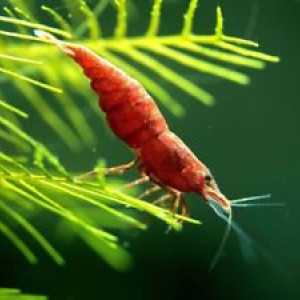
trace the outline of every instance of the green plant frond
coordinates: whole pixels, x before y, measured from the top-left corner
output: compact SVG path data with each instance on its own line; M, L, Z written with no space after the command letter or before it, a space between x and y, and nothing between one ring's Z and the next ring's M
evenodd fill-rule
M4 101L0 99L0 116L5 119L12 123L17 124L19 123L17 118L16 116L27 119L29 116L27 113ZM30 150L30 147L19 137L14 134L12 134L10 130L5 130L4 128L0 128L0 140L7 142L12 145L26 153ZM4 154L0 152L0 155L4 156ZM9 159L9 157L6 158Z
M28 114L21 110L4 101L0 99L0 105L1 107L10 111L14 113L23 118L27 118L29 117Z
M35 29L38 29L53 33L54 34L70 39L72 37L70 33L59 29L37 23L32 23L32 22L20 19L16 19L8 17L2 16L0 16L0 22L10 23L11 24L23 26Z
M37 258L36 256L26 244L6 225L2 222L0 220L0 232L8 238L14 245L24 256L30 263L35 264L37 263ZM1 201L3 201L2 198Z
M17 19L17 17L13 11L9 8L8 7L4 7L3 10L8 16L14 19ZM15 25L17 29L18 32L22 34L26 34L27 32L26 28L23 27L18 25Z
M17 127L10 121L0 115L0 124L4 126L5 128L9 130L16 136L25 142L30 146L31 146L35 157L35 165L41 169L44 169L44 161L45 161L53 167L55 171L62 175L63 176L68 177L68 174L63 166L55 156L41 143L37 141L26 133L26 132Z
M104 11L108 5L112 3L112 0L101 0L103 1L98 1L93 9L93 13L96 19L98 20L100 16ZM88 28L88 23L86 22L80 22L76 27L74 30L76 36L82 37ZM65 0L67 1L69 0Z
M239 45L244 46L252 47L257 48L259 47L259 44L256 42L250 40L246 40L241 38L230 36L224 34L221 40L226 42L230 42L230 43Z
M83 143L88 147L94 145L96 141L96 137L92 129L88 123L88 121L81 112L78 106L74 102L74 100L66 93L64 93L56 96L58 104L60 105L62 109L65 113L73 127L80 137ZM51 67L51 65L45 65L42 69L43 75L52 86L56 86L60 84L59 78L56 74L56 70Z
M90 32L89 37L92 40L97 40L101 34L101 31L100 26L95 15L86 2L87 1L81 0L80 1L80 9L85 16L86 18L86 22Z
M1 211L8 215L17 223L22 227L44 248L45 252L49 254L57 264L61 265L64 263L64 259L62 257L45 238L37 231L35 227L32 226L29 222L3 201L0 201L0 211Z
M47 114L41 112L45 109L49 112L44 120L72 150L79 151L82 147L78 139L82 139L84 145L89 147L95 143L95 136L85 117L67 94L55 94L67 89L70 84L87 100L97 114L97 104L93 105L86 89L88 85L81 85L78 89L76 82L85 81L80 71L63 72L74 67L62 53L40 38L24 33L25 28L43 30L71 40L74 32L76 42L89 47L113 62L140 81L150 93L173 113L178 116L183 115L183 108L169 93L161 84L127 62L121 56L126 56L137 64L145 67L188 95L207 105L214 104L214 97L202 86L185 78L177 69L176 65L197 72L204 73L244 85L249 83L250 79L243 70L236 70L236 66L247 68L260 69L265 68L265 62L278 62L279 58L248 48L258 48L258 43L237 37L230 36L225 34L222 12L220 7L216 7L216 23L213 34L194 34L195 14L198 4L198 0L190 0L183 15L183 24L180 32L172 35L158 35L159 30L163 25L163 14L164 0L153 0L148 27L143 36L127 36L127 30L128 0L115 0L116 14L116 23L113 37L103 39L98 18L111 1L102 1L92 7L83 0L70 1L65 0L66 10L72 17L68 20L48 5L40 7L45 13L50 14L59 28L39 23L33 15L29 14L30 6L25 4L21 9L33 22L14 10L9 16L0 16L0 22L13 25L16 31L7 31L1 30L3 48L0 58L7 61L9 57L22 63L39 62L43 59L44 65L40 65L34 71L43 75L43 83L20 73L20 69L16 70L16 66L4 64L0 69L4 76L13 76L15 85L20 89L20 82L28 82L26 88L23 84L21 92L42 117ZM69 127L51 107L51 104L43 104L43 109L37 99L39 95L36 86L54 92L53 96L62 107L64 112L71 122L73 128ZM174 63L175 67L169 68L156 58L158 56ZM18 38L18 43L11 42L12 38ZM89 32L88 37L83 36L87 28ZM35 41L43 41L42 45L33 43ZM55 66L59 67L62 72L57 72ZM26 53L25 57L20 57L20 53ZM51 63L47 58L51 53ZM120 56L112 55L117 51ZM26 50L30 43L30 51ZM31 90L28 85L33 85Z
M135 61L148 67L152 71L163 77L163 79L170 82L186 93L197 99L201 100L210 106L213 102L213 96L208 93L202 89L192 82L184 78L180 75L148 55L134 48L127 47L126 49L122 48L121 52L128 56ZM115 49L117 50L121 48Z
M65 18L61 16L58 12L51 8L45 5L42 5L40 9L46 12L52 16L54 20L63 31L69 33L71 39L73 36L72 32L72 28L71 26Z
M15 83L15 87L20 90L21 94L26 96L25 98L37 112L50 128L51 128L58 134L68 147L74 151L81 148L82 146L77 136L70 127L53 109L48 103L42 100L43 97L40 94L38 90L33 87L32 83L48 89L49 86L51 91L56 91L61 92L61 90L52 87L48 85L43 84L30 78L11 71L7 68L12 68L13 66L11 62L5 61L7 62L3 62L4 68L0 67L0 72L11 75L23 80L17 80ZM48 67L45 65L44 69Z
M31 84L45 89L50 91L58 93L62 93L62 90L49 85L38 81L22 75L18 73L7 69L1 68L0 67L0 72L5 74L6 75L15 77L17 79L27 82Z
M141 47L148 49L171 59L174 59L174 52L161 53L159 46L179 46L185 41L192 41L201 44L209 44L213 46L220 47L226 50L234 51L241 56L240 62L243 56L251 56L251 50L239 51L231 43L236 43L242 45L257 45L256 43L238 38L226 36L223 32L223 19L220 7L217 8L217 18L215 34L211 36L197 35L193 35L191 26L193 23L195 10L197 6L197 1L192 0L185 15L183 30L184 34L176 36L157 36L157 32L161 15L161 11L162 1L154 1L149 27L147 34L143 37L135 38L137 37L130 38L125 36L126 32L126 1L122 0L116 2L118 10L117 19L117 24L115 30L115 35L118 40L122 39L132 47ZM248 82L245 76L233 75L231 70L220 75L220 67L207 65L207 68L197 68L197 71L204 72L208 70L212 75L221 76L226 79L235 81L238 83L244 84ZM219 59L233 65L238 60L217 51L213 52L206 51L202 51L201 54L215 59ZM93 48L101 47L110 49L118 47L118 41L110 40L102 40L93 47L93 39L87 42ZM258 51L257 56L252 52L254 58L275 62L279 59L278 58L262 54L260 56ZM258 61L246 61L246 63L239 64L248 67L258 67ZM35 24L24 23L28 26L34 27ZM19 23L14 18L12 22ZM183 55L181 52L176 54ZM53 30L47 30L52 33ZM259 67L263 67L262 63ZM192 58L190 57L183 57L184 58ZM118 48L122 51L121 47Z
M146 36L151 38L152 37L156 36L158 34L159 26L160 26L161 10L162 0L154 0L153 6L151 12L151 16L148 29L147 28Z
M193 30L194 18L195 12L198 4L198 0L191 0L189 3L188 9L184 15L182 33L181 33L183 37L187 37L191 34Z
M84 189L80 188L73 184L57 184L57 182L54 184L48 182L42 181L42 183L46 185L50 188L55 189L60 192L91 204L120 219L127 222L132 225L134 225L139 228L141 229L145 229L145 225L131 217L111 208L108 206L102 203L95 200L94 199L83 194L85 191Z
M35 23L36 19L34 15L34 4L30 2L25 1L13 0L8 0L8 3L9 1L11 7L15 10L17 7L20 12L20 10L24 12L33 23L34 21Z
M63 264L64 259L37 228L33 223L27 220L27 216L21 208L27 207L30 211L37 210L44 210L69 224L76 234L113 267L121 271L131 265L131 259L129 255L121 246L116 235L111 233L110 230L124 230L130 228L145 230L147 226L137 218L137 211L147 213L161 220L176 230L181 230L181 221L199 224L199 222L190 218L172 214L167 210L141 200L117 192L108 187L101 172L97 182L89 182L73 181L72 175L68 173L55 156L53 156L45 146L35 140L0 115L0 123L26 142L34 149L34 165L39 168L35 170L28 166L28 161L23 162L0 151L0 215L6 216L0 224L0 232L5 235L21 252L30 263L37 263L37 258L30 246L20 239L16 232L6 224L5 220L9 218L32 237L56 263ZM102 213L103 222L100 218L96 223L94 218L97 211ZM112 228L106 221L108 217L115 224ZM93 218L87 213L93 208ZM102 162L97 168L104 167ZM19 209L14 206L17 202Z
M6 37L10 37L19 39L23 40L34 41L41 41L41 39L37 37L26 34L15 32L6 31L0 30L0 35ZM47 43L47 41L44 42Z
M221 8L222 7L218 6L216 11L217 13L216 20L215 35L217 39L222 39L223 33L223 17L222 13Z
M46 296L38 295L23 293L19 289L5 288L0 288L0 300L46 300L48 299Z
M30 175L30 173L28 169L22 164L20 163L15 159L14 159L11 157L1 152L0 153L0 161L3 161L13 165L15 167L21 171L28 175Z
M177 223L176 218L178 219L186 221L192 223L196 224L200 224L199 221L194 220L177 214L175 219L171 218L165 219L165 217L171 216L169 211L156 206L144 201L136 199L127 195L108 189L105 189L104 193L98 187L98 185L89 185L87 189L86 186L78 186L74 187L77 191L86 194L94 196L103 197L113 202L125 205L127 207L132 207L139 210L147 212L165 221L170 225L176 225L176 229L180 229L181 225Z
M154 45L144 47L146 49L163 56L185 66L196 70L202 72L210 74L238 83L243 84L247 84L249 81L248 76L236 71L231 70L199 59L194 58L165 46L152 44ZM208 100L204 101L205 102Z
M68 146L70 150L74 151L78 151L82 148L82 144L77 136L74 132L72 128L56 113L48 103L43 101L41 96L39 92L30 85L25 82L20 81L20 82L15 83L16 87L20 90L23 95L26 95L26 98L34 109L38 112L41 117L46 116L46 118L42 118L51 129L54 130L61 139L64 144Z
M222 51L215 49L213 49L200 45L194 43L189 41L186 41L182 43L177 45L174 45L174 47L182 49L198 54L206 56L210 58L229 63L234 65L238 65L256 69L261 69L265 67L265 62L257 59L251 59L243 56L232 54Z
M104 187L100 187L94 184L93 185L70 181L64 177L47 177L42 175L28 174L28 168L24 171L18 164L19 171L0 172L0 177L1 189L0 194L3 198L0 206L0 210L9 216L22 226L44 249L57 263L63 263L63 259L49 243L20 213L16 213L9 205L6 201L4 191L6 190L16 194L20 201L28 201L36 206L45 210L74 225L75 232L79 231L83 240L88 241L98 253L105 252L104 259L109 257L108 252L104 249L111 249L120 250L125 256L124 252L118 243L117 237L103 229L93 226L93 222L88 223L87 219L81 216L87 204L90 206L109 215L117 221L139 229L145 229L146 225L137 220L132 216L128 215L129 207L141 211L146 212L160 219L178 231L181 227L179 220L199 224L199 222L186 217L175 215L166 210L132 197L115 192ZM27 246L3 223L0 229L22 252L32 262L36 262L33 255ZM55 197L51 196L53 191L60 195L64 195L65 200L58 203ZM74 206L74 201L82 205L82 213L77 213L78 207ZM124 207L123 213L119 210L119 204ZM69 198L72 205L68 205L66 198Z
M163 25L163 0L154 0L146 32L141 36L127 36L128 0L116 0L116 24L113 37L104 38L98 22L98 17L111 1L99 1L94 8L84 0L64 0L70 20L65 18L49 6L42 6L44 13L50 15L59 28L41 24L34 14L34 4L29 1L21 1L22 5L18 7L15 1L10 1L12 8L6 8L7 16L0 16L0 24L5 22L5 30L0 30L1 42L0 62L1 84L3 77L13 79L12 83L52 130L57 134L70 150L80 151L83 144L89 147L95 143L96 136L89 122L84 115L79 104L73 100L72 93L80 94L91 106L96 113L100 116L95 99L88 99L90 95L86 88L87 80L68 58L50 43L28 33L34 28L53 33L61 38L69 39L76 38L76 43L89 47L140 81L150 93L168 109L177 116L183 115L183 106L173 98L160 82L141 71L139 66L167 81L178 89L207 105L213 104L213 96L197 83L186 79L178 70L182 68L214 76L240 84L248 84L249 78L239 67L261 69L269 62L278 62L280 58L257 51L258 43L224 34L224 24L221 9L217 7L216 24L213 34L206 35L193 33L195 11L198 5L198 0L189 0L183 19L182 29L176 34L162 36L158 34ZM142 212L148 214L177 230L182 229L182 221L199 225L199 221L172 213L165 209L117 191L107 182L102 172L94 182L82 182L76 179L48 149L44 144L39 142L24 131L18 117L28 117L25 113L0 99L0 142L5 141L14 146L10 153L2 149L0 153L0 232L8 238L32 264L37 262L37 256L31 249L31 244L19 237L19 230L25 231L55 261L61 265L64 261L61 255L50 243L44 233L39 229L35 215L42 211L51 215L51 221L65 226L59 228L71 231L113 267L122 271L131 265L131 257L122 246L118 237L121 230L145 230L148 226L138 218ZM62 112L57 112L52 103L44 101L39 88L48 90L62 108ZM27 148L25 161L18 160L16 155L25 154L18 151ZM30 71L21 68L19 64L30 65ZM170 61L174 67L167 67L162 60ZM5 31L8 26L13 26L12 31ZM38 78L36 72L41 76L41 81L31 78ZM1 95L1 99L7 99L7 95ZM12 222L19 227L11 226ZM63 118L68 118L68 124Z
M123 248L114 248L108 247L104 244L100 244L94 239L89 235L82 235L80 231L79 234L88 246L96 252L99 256L104 258L107 263L113 268L119 271L124 271L129 270L133 263L133 260L130 254Z
M17 13L20 18L30 21L32 21L31 16L25 12L25 11L18 7L14 7L14 11Z
M24 58L22 57L12 56L5 54L0 53L0 59L5 59L12 60L17 62L33 64L42 64L42 62L40 61L33 60Z
M13 135L8 131L4 130L0 128L0 140L1 140L10 144L14 147L20 150L24 153L28 153L30 149L30 147L22 140L18 137L14 135Z
M20 178L14 178L14 176L10 176L9 180L2 179L3 183L3 188L6 188L15 193L19 196L59 216L69 221L78 226L89 233L92 234L102 242L112 245L117 242L117 237L103 230L94 227L79 218L75 215L68 209L58 204L53 200L48 197L32 185L32 179L29 184L24 180L20 180ZM48 180L41 183L46 183L48 187ZM18 183L11 183L10 181L15 181Z
M260 52L247 49L228 43L228 42L221 41L216 43L216 46L226 50L228 50L235 53L243 56L250 57L269 62L276 63L280 61L280 59L279 57L270 55Z
M126 5L127 1L125 0L115 0L115 3L117 7L117 24L115 28L115 38L118 39L122 39L126 36L127 32L127 12Z
M66 8L66 11L70 20L70 21L72 24L72 26L74 26L81 23L85 23L86 26L88 26L87 22L84 22L82 19L82 11L77 8L79 8L81 4L81 0L64 0L62 1ZM49 4L48 2L47 4Z

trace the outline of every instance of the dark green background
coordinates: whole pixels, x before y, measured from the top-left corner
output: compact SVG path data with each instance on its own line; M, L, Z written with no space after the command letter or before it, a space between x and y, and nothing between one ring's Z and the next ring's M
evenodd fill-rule
M0 286L18 287L26 291L48 294L53 299L187 299L193 293L195 298L236 299L300 299L300 252L299 229L300 199L299 195L300 145L299 137L300 85L300 42L300 1L293 0L235 1L219 1L223 8L227 33L259 41L263 51L280 56L282 60L280 64L270 64L264 71L246 71L252 76L251 86L243 87L181 69L182 75L202 85L216 96L217 104L212 108L205 107L182 93L176 91L166 83L162 83L187 110L186 118L178 119L162 109L172 128L210 168L224 193L231 198L271 193L273 201L287 203L285 208L253 208L235 209L234 216L237 223L241 225L258 244L270 254L272 263L259 253L246 260L241 250L236 235L232 234L226 247L225 255L212 273L208 273L208 266L219 243L224 229L224 223L197 197L188 195L193 216L204 221L201 227L186 225L183 232L165 234L166 226L152 219L147 232L130 239L129 248L135 260L132 270L125 273L118 273L111 269L89 249L79 242L70 247L60 246L67 259L67 266L59 267L44 258L38 266L29 266L1 236ZM29 129L37 137L47 141L72 171L88 170L99 156L105 157L110 165L126 161L130 158L130 153L120 142L104 133L103 126L99 124L99 144L95 152L88 150L80 155L72 155L57 142L55 135L45 137L45 131ZM164 9L163 21L165 33L178 32L180 16L185 9L187 1L168 1ZM214 12L217 2L202 0L198 15L200 32L210 32L214 23ZM142 32L138 27L147 23L145 18L136 16L132 21L135 25L131 33ZM142 11L150 6L151 1L134 1L146 3ZM111 28L113 22L107 18L107 28ZM163 80L152 75L154 79Z

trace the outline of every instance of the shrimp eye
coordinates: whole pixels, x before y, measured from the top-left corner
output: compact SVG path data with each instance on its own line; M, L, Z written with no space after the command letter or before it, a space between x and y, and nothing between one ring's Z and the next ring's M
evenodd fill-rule
M211 175L206 175L205 178L206 183L208 183L209 184L213 179Z

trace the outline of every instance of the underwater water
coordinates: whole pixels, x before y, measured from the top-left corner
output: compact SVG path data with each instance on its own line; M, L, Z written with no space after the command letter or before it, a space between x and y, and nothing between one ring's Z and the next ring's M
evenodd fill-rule
M183 139L195 153L211 170L224 194L230 199L266 194L273 195L269 201L285 203L285 207L262 207L234 208L233 214L234 220L255 242L249 242L232 231L219 262L212 272L207 271L224 233L225 224L201 198L194 195L186 195L193 218L201 220L201 226L186 223L181 232L167 231L167 225L157 219L141 214L141 218L150 225L146 231L128 230L120 234L125 247L134 259L127 271L115 271L81 240L67 233L61 235L58 227L49 227L51 215L44 213L36 217L35 223L59 249L66 261L65 266L58 266L40 250L38 265L30 265L13 247L7 239L0 234L0 287L20 288L23 292L46 295L52 300L107 299L187 299L195 296L200 299L299 299L300 295L300 217L299 185L300 179L300 113L299 91L300 47L300 1L246 0L242 1L199 1L199 31L206 32L213 28L216 4L222 6L227 34L257 41L261 46L260 50L280 57L281 61L276 64L268 63L264 70L244 70L251 78L251 85L244 86L182 68L181 75L214 94L217 103L211 107L205 106L161 79L157 74L151 73L152 78L163 85L186 110L186 115L181 118L174 117L168 110L159 104L173 131ZM26 109L32 116L25 128L32 135L49 146L71 171L78 173L91 169L100 156L106 159L108 165L115 165L129 161L132 155L125 145L111 135L98 118L93 117L88 105L81 106L94 129L98 126L97 135L100 139L94 147L74 154L63 146L55 134L45 132L46 128L30 107ZM167 1L163 14L164 34L179 30L173 19L186 10L187 1ZM151 6L149 0L144 6L134 5L129 9L136 13L130 23L132 34L140 32L135 24L144 24L147 20L140 20L136 9L146 10ZM4 94L20 95L10 83L1 83L0 87ZM107 20L101 30L111 30L114 22ZM51 94L44 93L43 100L51 102ZM15 105L22 108L26 107L20 99ZM58 1L53 1L53 7L64 6ZM76 90L70 87L71 96L76 98ZM97 101L91 92L92 100ZM242 68L234 66L235 71Z

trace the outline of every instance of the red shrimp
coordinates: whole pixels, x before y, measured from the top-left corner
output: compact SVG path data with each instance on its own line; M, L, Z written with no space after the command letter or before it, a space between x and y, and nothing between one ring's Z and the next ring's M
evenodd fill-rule
M85 74L91 81L91 87L98 94L100 107L105 112L107 121L113 132L132 149L136 157L134 161L127 164L107 169L105 173L123 173L137 163L142 178L126 185L128 187L150 181L155 185L143 193L140 198L163 188L167 191L167 195L157 200L173 200L172 212L176 212L181 204L182 210L182 215L186 217L189 213L187 205L182 195L187 192L192 192L202 196L205 201L209 203L218 216L227 221L227 226L219 247L211 264L211 269L215 266L221 255L230 231L231 227L247 245L252 244L256 250L260 249L239 226L232 221L232 207L269 206L282 206L282 203L269 203L253 204L247 203L256 200L269 198L270 195L247 197L229 201L221 192L209 170L193 153L180 138L170 131L166 121L152 98L139 82L129 76L108 61L82 46L58 41L53 35L36 29L35 34L44 39L53 42L82 68ZM78 177L83 178L95 175L98 171L91 171ZM226 217L222 212L228 213ZM265 255L265 251L261 251Z
M110 62L82 46L58 41L50 34L43 32L35 33L43 38L54 42L83 69L84 73L91 81L91 87L99 95L99 105L106 115L106 119L113 132L133 150L142 178L128 185L129 186L149 181L167 190L167 198L171 198L174 202L174 210L182 204L182 214L188 214L188 208L182 197L182 193L191 192L201 195L205 201L215 201L227 212L231 212L230 201L222 194L209 170L193 153L178 136L171 132L165 119L152 98L138 81L132 78ZM121 173L134 164L130 163L123 166L113 168L109 170ZM142 194L148 194L158 188L153 188Z
M182 215L186 217L189 213L187 205L182 195L187 192L192 192L202 196L205 201L209 203L220 218L227 220L227 226L218 249L210 265L210 271L214 268L220 258L232 227L240 238L257 251L264 252L237 224L232 221L232 207L241 205L252 206L256 205L245 203L250 201L268 198L270 195L248 197L229 201L221 192L209 169L199 160L180 138L170 131L166 121L152 98L138 81L129 76L108 61L84 47L79 45L58 43L59 47L73 59L83 70L85 74L91 81L91 87L99 95L99 105L106 115L106 119L113 132L131 148L136 156L135 162L137 162L142 178L130 183L127 187L150 181L154 183L155 187L146 191L142 195L148 194L162 187L167 191L167 195L162 199L173 199L173 206L172 211L176 212L180 204L182 208ZM121 173L133 166L133 162L126 165L110 168L108 172L117 172ZM267 202L266 206L273 206ZM222 213L226 212L228 216ZM265 204L257 204L260 206Z

